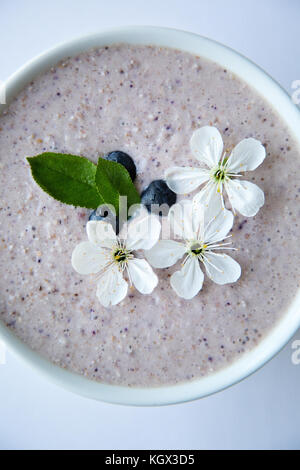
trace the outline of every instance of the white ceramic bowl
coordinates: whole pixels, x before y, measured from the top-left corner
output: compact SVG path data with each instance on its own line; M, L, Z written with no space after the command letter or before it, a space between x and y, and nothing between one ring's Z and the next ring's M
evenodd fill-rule
M226 388L243 379L265 364L284 346L300 326L300 291L281 320L257 347L245 354L231 365L207 377L177 385L152 388L132 388L101 384L55 366L35 353L17 338L0 321L0 336L5 342L9 350L28 363L40 373L67 389L83 396L112 403L132 405L162 405L183 402L203 397ZM212 60L234 73L253 87L277 110L290 129L300 146L300 113L286 92L269 76L254 64L234 51L218 43L195 34L171 29L154 27L125 27L94 34L59 45L30 61L6 81L6 97L8 102L29 82L36 76L67 56L72 56L93 47L123 42L133 44L165 46L183 50Z

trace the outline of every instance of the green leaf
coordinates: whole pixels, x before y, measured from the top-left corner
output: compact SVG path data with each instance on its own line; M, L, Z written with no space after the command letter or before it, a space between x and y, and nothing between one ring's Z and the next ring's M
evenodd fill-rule
M124 166L118 163L101 158L99 158L97 168L95 180L100 197L104 200L106 204L110 204L114 206L117 214L119 210L119 196L127 196L127 206L129 207L135 204L140 204L140 197L132 181L128 172Z
M90 161L83 157L73 155L52 153L47 152L34 157L28 157L27 159L30 165L33 178L42 189L51 196L59 201L64 203L87 208L95 209L104 202L96 188L95 179L97 167Z

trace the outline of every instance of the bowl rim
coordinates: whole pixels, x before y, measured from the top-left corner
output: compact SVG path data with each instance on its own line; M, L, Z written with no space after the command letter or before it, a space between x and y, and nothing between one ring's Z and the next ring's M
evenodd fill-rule
M9 350L22 361L58 385L79 395L109 403L139 406L151 406L175 404L202 398L225 389L241 381L259 369L283 348L300 326L300 289L290 304L287 311L267 335L259 344L226 367L205 377L173 385L152 387L129 387L100 383L55 365L32 350L18 338L0 321L0 336ZM61 60L92 48L121 43L140 45L150 45L174 48L210 59L238 76L263 96L279 114L300 146L300 136L296 134L300 126L300 112L286 91L271 77L253 62L227 46L197 34L176 29L152 26L128 26L124 27L112 28L70 40L53 47L29 61L7 79L4 84L6 92L7 105L0 105L0 112L4 109L18 92L35 77L47 70Z

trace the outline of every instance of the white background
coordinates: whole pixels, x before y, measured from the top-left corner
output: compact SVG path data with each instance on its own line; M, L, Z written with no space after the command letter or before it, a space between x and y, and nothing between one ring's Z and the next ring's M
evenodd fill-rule
M193 403L161 408L134 408L103 404L78 397L62 390L48 382L7 354L7 364L0 366L0 449L7 449L242 449L300 449L300 366L291 365L291 342L280 354L261 370L243 382L222 393ZM1 36L0 51L0 80L4 80L28 59L61 41L106 27L122 25L147 24L175 27L196 32L223 42L241 52L263 67L290 92L292 80L300 79L300 0L153 0L146 2L139 0L0 0ZM300 330L294 339L300 339Z

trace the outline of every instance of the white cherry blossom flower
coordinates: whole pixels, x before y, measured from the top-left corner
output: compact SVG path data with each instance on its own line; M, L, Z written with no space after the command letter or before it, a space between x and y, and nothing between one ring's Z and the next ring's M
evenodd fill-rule
M145 252L146 258L154 268L166 268L172 266L185 255L180 271L176 271L170 278L171 285L177 294L184 299L192 299L202 288L204 276L200 266L203 264L209 278L217 284L224 284L236 282L241 274L241 269L239 264L229 256L223 253L219 253L219 250L235 249L230 247L230 242L219 242L229 238L228 233L231 229L233 224L233 216L232 212L222 208L215 216L211 216L211 208L207 208L196 201L188 201L184 200L170 208L169 219L173 233L183 241L167 240L159 240L153 248Z
M216 127L204 126L194 132L190 142L192 152L199 162L207 167L173 167L167 170L165 176L167 184L176 194L186 194L192 192L205 183L199 193L195 196L198 201L217 210L220 206L224 207L223 194L223 189L225 189L234 212L238 211L245 216L255 216L264 203L264 193L258 186L248 181L240 180L241 172L254 170L264 161L266 154L264 146L257 140L253 138L244 139L235 147L229 156L223 150L223 141L220 133Z
M161 227L158 217L148 214L147 210L142 210L137 217L123 226L119 236L116 235L111 224L104 221L89 221L86 226L87 230L88 241L82 242L76 246L72 254L72 266L79 274L95 274L98 282L96 295L104 307L117 304L123 300L127 294L128 284L122 275L126 270L131 287L132 283L141 294L150 294L158 284L158 279L148 262L144 259L135 257L134 251L142 249L150 249L155 245L159 238Z

